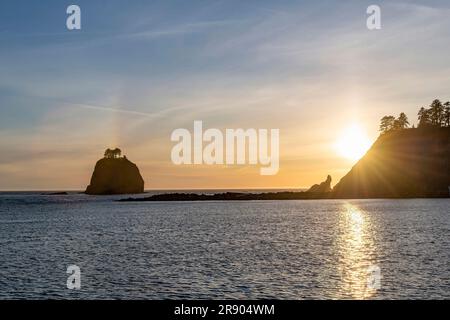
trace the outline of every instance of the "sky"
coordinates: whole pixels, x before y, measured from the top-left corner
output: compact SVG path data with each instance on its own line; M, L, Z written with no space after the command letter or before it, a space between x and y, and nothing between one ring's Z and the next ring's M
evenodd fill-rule
M357 123L372 143L377 138L379 121L383 115L405 112L415 124L418 107L427 105L435 98L450 100L450 2L446 1L197 1L97 1L46 1L2 0L0 9L0 190L82 190L87 186L96 161L102 157L105 149L118 147L139 167L147 189L304 188L324 180L329 173L336 184L356 161L342 157L334 148L337 137L349 127ZM236 166L176 165L171 162L171 132L179 127L193 130L193 120L202 120L205 128L276 128L280 130L280 171L274 176L260 176L260 166L244 165ZM66 30L66 7L76 3L81 9L81 30ZM368 30L366 9L372 3L381 7L381 30Z

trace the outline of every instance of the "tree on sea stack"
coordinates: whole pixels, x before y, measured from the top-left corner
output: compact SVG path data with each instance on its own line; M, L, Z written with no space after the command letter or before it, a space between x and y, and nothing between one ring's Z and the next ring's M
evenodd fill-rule
M121 150L118 148L116 148L112 150L109 148L105 150L104 155L105 158L110 158L108 159L115 158L113 159L122 157L121 156Z

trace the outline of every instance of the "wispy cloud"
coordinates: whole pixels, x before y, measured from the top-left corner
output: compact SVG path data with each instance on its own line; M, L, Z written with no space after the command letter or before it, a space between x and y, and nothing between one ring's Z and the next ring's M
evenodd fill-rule
M168 28L162 29L153 28L153 29L146 30L123 34L117 38L134 38L145 39L162 37L167 36L180 36L191 33L204 32L210 32L217 28L222 28L231 26L235 26L246 22L246 20L236 20L231 19L227 20L205 21L176 25Z

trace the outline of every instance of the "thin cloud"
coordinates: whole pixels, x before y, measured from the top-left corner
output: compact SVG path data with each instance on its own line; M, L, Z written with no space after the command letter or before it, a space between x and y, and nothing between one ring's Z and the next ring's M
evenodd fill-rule
M155 38L167 36L185 35L186 34L206 31L210 32L212 28L220 28L224 27L233 26L240 23L246 22L248 20L218 20L214 21L207 21L192 23L188 23L165 29L153 29L131 33L121 34L118 38Z

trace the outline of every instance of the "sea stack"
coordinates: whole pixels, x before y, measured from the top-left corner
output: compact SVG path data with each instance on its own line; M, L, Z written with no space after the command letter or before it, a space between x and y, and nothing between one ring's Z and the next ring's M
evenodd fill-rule
M326 180L319 184L314 184L311 188L307 190L307 192L312 193L328 193L332 191L331 184L332 179L330 175L328 175Z
M117 148L113 150L107 149L103 158L97 161L90 183L85 192L86 194L95 195L129 194L144 193L144 181L137 166L126 158L125 156L121 157L121 150Z

